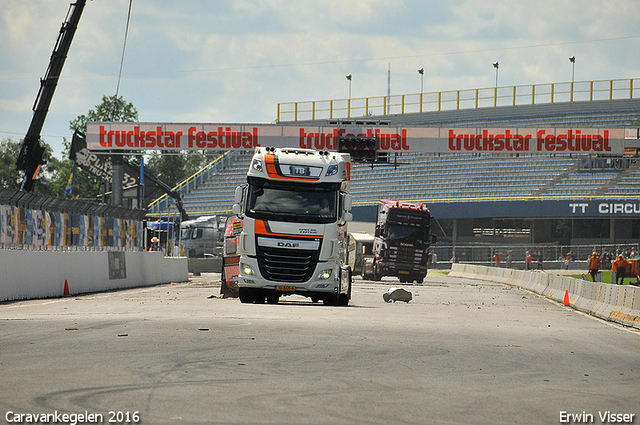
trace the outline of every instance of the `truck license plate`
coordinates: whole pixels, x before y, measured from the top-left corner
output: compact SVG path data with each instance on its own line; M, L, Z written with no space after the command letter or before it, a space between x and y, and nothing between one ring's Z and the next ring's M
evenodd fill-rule
M296 289L296 287L294 286L276 286L276 290L279 291L295 291Z

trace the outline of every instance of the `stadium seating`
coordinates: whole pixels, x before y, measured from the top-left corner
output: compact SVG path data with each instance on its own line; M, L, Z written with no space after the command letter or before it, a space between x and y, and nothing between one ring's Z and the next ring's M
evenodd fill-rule
M355 204L374 203L381 199L422 200L433 200L501 198L516 199L527 197L590 196L625 197L637 197L640 192L640 162L632 162L629 168L622 170L588 170L584 168L585 155L527 155L511 156L487 154L461 154L455 155L415 154L390 155L388 163L375 164L359 163L353 165L351 188ZM436 112L375 117L393 124L433 125L469 127L478 126L513 127L524 126L550 126L619 127L640 125L640 102L637 98L621 101L568 102L564 104L536 105ZM252 152L247 152L240 155L228 166L183 196L184 207L191 216L197 216L230 211L236 186L246 182L246 175ZM170 205L161 214L175 213L175 206Z

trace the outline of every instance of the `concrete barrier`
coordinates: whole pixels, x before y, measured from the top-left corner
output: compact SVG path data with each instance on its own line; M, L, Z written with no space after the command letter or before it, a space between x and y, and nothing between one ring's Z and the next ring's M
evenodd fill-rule
M456 263L452 265L450 276L454 277L482 279L522 287L552 299L560 303L564 301L565 291L569 294L570 306L606 320L612 321L623 325L640 329L640 287L626 286L589 281L551 274L540 271L532 271L501 269L490 267Z
M166 283L188 281L187 258L165 258L162 252L128 251L30 251L1 249L0 254L0 301L57 297L63 296L66 282L71 295L134 287L149 286Z

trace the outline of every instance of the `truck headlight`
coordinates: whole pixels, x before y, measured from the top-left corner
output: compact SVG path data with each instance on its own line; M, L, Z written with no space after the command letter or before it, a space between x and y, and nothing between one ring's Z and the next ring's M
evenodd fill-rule
M336 165L330 165L327 169L325 176L332 176L338 173L338 166Z
M240 268L243 274L248 275L253 275L255 274L254 270L250 265L243 263L242 262Z
M254 159L252 165L254 169L261 172L263 169L261 160L257 159Z
M332 275L333 270L331 269L327 269L322 271L317 275L317 279L320 280L324 280L329 279Z

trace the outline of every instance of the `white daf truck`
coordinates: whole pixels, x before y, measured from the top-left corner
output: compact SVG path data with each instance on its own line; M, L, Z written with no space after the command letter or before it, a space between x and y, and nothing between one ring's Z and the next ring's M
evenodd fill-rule
M238 280L240 302L246 303L277 303L281 296L296 294L308 297L314 302L322 300L325 305L347 305L351 296L351 269L348 264L346 222L352 219L350 211L352 201L350 191L350 154L295 148L256 147L247 175L247 184L236 188L233 212L242 218L243 228L239 239L240 273Z

